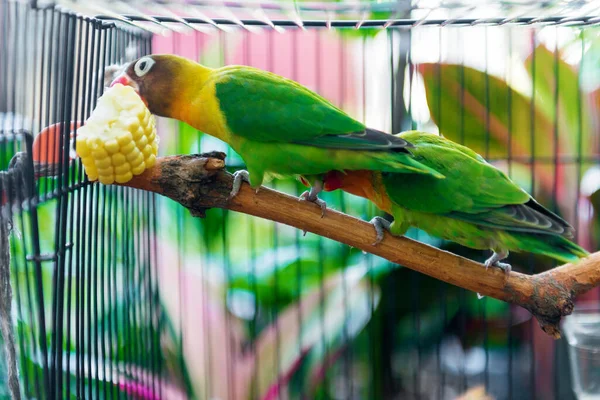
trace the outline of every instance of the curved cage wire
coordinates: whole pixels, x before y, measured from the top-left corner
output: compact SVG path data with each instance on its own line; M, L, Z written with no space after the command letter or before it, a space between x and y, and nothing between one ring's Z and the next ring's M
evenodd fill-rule
M599 81L596 67L600 52L599 3L592 1L445 2L441 1L385 2L156 1L124 2L0 2L0 102L0 158L4 199L0 231L0 252L8 253L3 241L9 239L14 306L12 315L22 397L28 398L272 399L279 398L360 399L452 399L482 389L495 399L574 399L565 343L547 338L525 310L445 284L335 242L282 225L226 211L209 210L205 219L195 218L174 202L135 190L89 182L78 160L70 160L72 121L85 121L110 77L105 68L150 53L176 53L212 67L230 64L250 65L294 79L372 127L389 132L417 129L441 134L482 154L543 204L568 220L577 229L577 241L590 251L598 248ZM162 155L224 150L230 172L243 167L243 160L225 144L176 120L158 119ZM58 159L59 168L40 177L46 163L33 160L33 140L51 125L60 130L62 139L41 160ZM367 220L379 213L368 201L334 191L323 196L330 206ZM409 236L482 262L486 255L410 229ZM538 272L556 265L549 260L525 254L513 254L509 260L517 271ZM296 180L276 180L270 186L297 195L304 189ZM8 396L9 388L0 383L0 394ZM586 298L600 300L596 290Z
M214 27L225 26L276 28L296 28L315 27L364 29L369 28L401 28L410 29L421 25L430 26L519 25L533 25L593 26L600 23L600 6L593 0L555 1L445 1L440 0L394 1L375 2L369 1L313 2L305 1L205 1L140 1L135 3L115 1L86 4L64 2L69 7L75 7L83 12L104 20L117 20L150 29L155 28L180 30L171 23L180 24L190 29L200 29L197 25Z

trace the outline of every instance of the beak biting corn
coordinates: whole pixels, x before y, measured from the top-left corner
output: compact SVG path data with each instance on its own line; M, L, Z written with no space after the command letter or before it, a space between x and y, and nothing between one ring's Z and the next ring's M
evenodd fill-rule
M139 175L155 164L158 148L159 139L156 133L155 119L133 88L119 84L110 88L99 98L98 103L92 114L83 127L78 130L76 142L76 150L82 161L84 168L89 180L99 180L102 184L125 183L132 179L134 175Z

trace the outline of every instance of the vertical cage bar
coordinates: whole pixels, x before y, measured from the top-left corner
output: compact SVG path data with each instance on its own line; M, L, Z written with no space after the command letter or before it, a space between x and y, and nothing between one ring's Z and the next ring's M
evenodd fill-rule
M353 360L353 347L350 342L349 326L349 307L348 300L349 296L347 284L347 270L350 252L350 248L344 248L344 262L341 269L342 279L342 291L344 314L344 325L342 334L343 342L349 344L344 351L344 374L346 387L344 391L349 399L356 397L354 390L354 377L352 372ZM339 57L340 61L339 86L339 107L343 110L346 103L346 86L347 82L346 53L346 41L344 36L340 36L339 40ZM339 203L341 212L346 213L346 207L345 196L340 190L339 195Z
M554 79L553 106L554 110L553 133L553 153L552 157L553 167L553 181L551 198L552 204L552 211L558 214L558 196L559 168L564 170L564 166L561 160L559 160L559 116L560 71L559 28L554 26L555 45L553 53L553 71ZM552 387L555 395L560 392L558 373L558 368L556 364L558 349L557 342L551 343L552 355L552 364L550 367L551 372L550 375L553 379L553 384L546 386ZM557 267L557 262L552 260L552 267Z
M302 354L303 350L303 328L304 318L302 310L303 281L302 276L302 272L303 264L301 256L303 247L300 242L300 230L295 230L295 246L297 257L297 261L295 274L296 278L296 288L295 288L298 301L298 314L297 318L298 326L298 354ZM292 46L291 55L291 78L294 80L298 80L299 71L298 70L299 50L299 37L300 31L296 28L291 34L291 48ZM299 395L303 398L306 394L303 387L301 387ZM296 188L296 195L300 195L299 185L297 183Z
M383 379L386 388L387 396L396 396L397 389L395 377L392 371L393 360L394 338L393 328L396 320L395 315L397 297L392 287L395 283L395 279L391 279L386 282L388 294L384 303L384 312L386 316L384 320L382 343L385 356L385 370ZM398 121L398 112L396 109L396 99L395 95L396 83L396 78L394 72L395 55L394 48L394 29L387 29L387 45L389 52L388 66L390 70L389 77L390 92L389 96L390 106L390 128L397 126L401 126L401 121Z
M535 197L535 154L536 156L535 145L536 141L535 134L536 124L535 126L536 94L536 60L537 38L537 33L535 29L530 32L531 38L531 46L532 50L531 59L531 75L532 95L530 103L530 141L531 145L530 150L530 167L531 179L530 183L531 189L531 195ZM536 398L537 394L536 387L536 369L535 362L532 361L530 375L530 394L531 398ZM536 360L535 343L535 336L536 322L532 319L530 322L530 334L531 356L531 360ZM529 257L530 273L534 272L533 256Z
M513 79L511 63L509 61L506 68L507 94L507 124L508 128L507 161L507 168L508 176L512 179L513 171L513 111L512 92L511 88ZM508 358L507 362L508 366L508 380L507 384L508 396L508 400L512 400L513 396L513 388L514 384L513 379L513 343L514 339L513 334L513 308L509 305L508 316L508 336L507 340L508 352ZM508 59L512 60L513 51L512 28L507 28L508 42Z
M319 291L320 322L321 326L325 326L325 289L324 285L325 277L324 265L325 261L325 248L323 244L323 238L319 236L317 239L318 243L317 247L318 251ZM315 30L315 57L316 79L315 86L317 93L322 93L323 88L322 83L322 71L321 67L322 61L321 57L322 39L321 30ZM326 335L325 329L321 329L321 338L320 338L324 351L324 360L328 360L330 355ZM323 386L326 391L330 389L329 369L325 369L323 376Z
M488 27L484 26L484 45L485 49L484 53L485 61L484 67L485 79L485 107L486 111L485 116L485 159L489 159L490 155L490 138L491 134L490 129L490 89L489 66L488 37L489 39ZM480 299L481 312L481 316L483 320L483 344L485 352L485 361L484 380L485 388L489 390L490 384L490 373L489 369L490 361L489 336L489 329L487 317L487 310L488 298Z

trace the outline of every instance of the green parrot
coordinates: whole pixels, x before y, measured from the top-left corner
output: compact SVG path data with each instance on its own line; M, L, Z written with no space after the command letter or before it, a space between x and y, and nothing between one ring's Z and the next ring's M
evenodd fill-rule
M410 153L412 145L404 139L369 128L352 118L323 98L298 83L269 72L245 66L229 66L213 69L175 55L148 55L133 61L112 81L111 86L118 83L131 86L137 91L152 113L182 121L229 144L243 158L248 170L236 172L231 197L236 195L243 179L256 189L266 180L274 177L301 176L312 184L310 190L302 194L302 198L317 203L325 212L326 204L317 197L322 188L322 175L332 169L344 170L367 169L377 171L418 174L443 179L443 175L415 160Z
M575 230L565 221L539 204L526 192L515 184L501 171L485 161L481 156L470 149L437 135L416 131L409 131L396 135L415 145L411 151L417 161L443 174L446 179L436 179L426 175L410 174L400 174L384 171L331 171L324 176L324 191L339 189L370 200L380 209L392 215L394 219L393 224L380 217L371 219L376 231L376 245L382 240L385 229L395 235L404 235L410 226L419 228L432 235L475 249L491 249L493 254L485 263L486 269L493 265L510 272L510 264L500 263L511 252L527 251L551 257L562 262L572 262L589 253L569 240Z

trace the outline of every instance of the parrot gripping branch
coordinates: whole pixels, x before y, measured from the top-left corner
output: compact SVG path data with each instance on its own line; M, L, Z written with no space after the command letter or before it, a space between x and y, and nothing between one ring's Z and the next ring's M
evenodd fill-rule
M377 245L373 246L375 234L372 224L330 209L323 219L320 208L313 203L299 202L296 198L274 190L263 188L257 193L247 185L242 185L239 195L228 201L233 181L232 175L224 171L224 153L215 152L199 155L185 155L158 158L155 166L123 185L147 190L169 197L187 208L196 216L203 216L207 208L223 208L271 220L317 234L360 249L451 284L491 297L521 306L531 312L538 320L542 329L553 338L560 338L559 321L573 311L575 297L600 284L600 252L592 254L574 264L566 264L543 273L530 275L513 272L507 277L503 271L492 267L487 272L482 264L407 238L388 235Z

